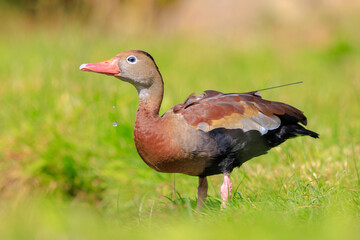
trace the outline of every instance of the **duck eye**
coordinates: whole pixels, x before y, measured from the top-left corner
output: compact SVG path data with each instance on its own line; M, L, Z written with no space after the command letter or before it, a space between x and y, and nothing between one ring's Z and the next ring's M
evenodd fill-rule
M137 60L138 59L134 56L132 55L128 57L127 60L128 63L135 64Z

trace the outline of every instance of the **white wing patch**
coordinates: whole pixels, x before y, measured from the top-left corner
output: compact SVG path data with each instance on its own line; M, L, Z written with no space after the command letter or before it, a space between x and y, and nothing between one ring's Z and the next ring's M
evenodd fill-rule
M250 119L244 119L241 121L247 120L252 122L253 123L249 125L253 127L246 127L248 128L247 130L258 130L262 135L266 134L269 130L273 130L279 127L281 123L281 121L278 117L274 115L270 117L267 116L260 112L258 116L254 116ZM243 125L246 126L246 124ZM246 130L246 129L244 130L245 132Z
M206 132L210 131L210 126L205 122L200 122L197 126L197 128Z
M245 118L239 114L234 114L230 116L227 116L220 120L213 120L210 125L205 122L199 122L196 128L206 132L210 131L216 128L237 129L241 129L245 132L252 130L257 130L263 135L269 131L275 129L279 127L282 121L278 117L274 115L270 117L265 115L259 111L257 116L253 116L250 118ZM235 116L238 115L238 118Z

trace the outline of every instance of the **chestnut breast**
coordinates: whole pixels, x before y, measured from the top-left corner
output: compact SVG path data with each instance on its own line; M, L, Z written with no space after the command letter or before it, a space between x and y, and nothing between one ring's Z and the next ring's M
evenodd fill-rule
M162 117L149 118L138 113L136 119L135 124L134 135L136 147L138 152L144 161L152 168L160 172L175 173L183 173L188 175L197 176L203 172L209 159L214 153L216 146L214 139L210 138L208 134L200 130L198 130L187 124L182 115L170 111Z

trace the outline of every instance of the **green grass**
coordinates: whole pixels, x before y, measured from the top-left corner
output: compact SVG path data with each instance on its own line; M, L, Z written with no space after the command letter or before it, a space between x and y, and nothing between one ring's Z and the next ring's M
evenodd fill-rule
M250 46L240 46L233 42L191 40L190 38L140 38L94 34L79 30L44 31L35 29L34 32L22 32L0 33L0 104L2 108L0 114L0 233L1 239L101 239L120 238L131 239L242 238L265 239L323 239L356 238L360 232L360 177L359 173L360 135L360 52L357 35L334 36L330 43L323 46L300 46L290 49L259 42ZM243 92L302 80L305 84L262 92L264 98L286 102L303 110L308 117L308 128L320 133L320 139L299 138L288 141L266 155L252 160L233 172L232 178L235 191L227 209L220 212L219 190L222 176L211 177L209 181L209 198L203 211L195 212L197 179L179 174L160 174L147 167L137 154L133 141L132 133L137 104L136 91L132 86L106 76L78 71L80 63L106 60L122 50L141 49L150 52L156 61L165 80L165 97L161 112L182 101L191 93L211 89L227 92ZM117 127L111 126L114 121L119 122Z

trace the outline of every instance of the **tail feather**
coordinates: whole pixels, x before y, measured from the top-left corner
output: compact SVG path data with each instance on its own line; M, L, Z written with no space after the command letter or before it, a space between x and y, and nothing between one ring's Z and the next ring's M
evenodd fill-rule
M298 125L294 125L297 127L292 128L292 133L299 135L306 135L310 136L314 138L319 138L319 134L310 130L306 129L300 125L296 124Z
M293 124L291 125L283 125L278 128L268 132L265 136L268 142L271 147L274 147L282 143L288 139L291 138L301 135L304 136L309 136L315 138L319 138L319 134L310 130L306 129L302 126L298 124Z

